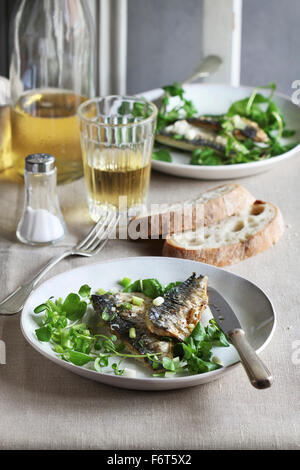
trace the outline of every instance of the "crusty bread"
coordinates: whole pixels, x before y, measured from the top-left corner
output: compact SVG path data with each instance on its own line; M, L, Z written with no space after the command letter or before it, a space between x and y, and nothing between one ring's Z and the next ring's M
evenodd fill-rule
M243 187L234 183L228 183L214 188L202 193L196 198L179 203L160 205L157 210L145 215L133 218L129 224L129 238L130 236L130 225L139 225L145 229L139 232L145 232L141 238L157 238L162 236L171 235L178 232L189 230L194 230L199 226L207 225L218 222L223 219L234 214L238 213L253 203L256 199Z
M167 237L163 249L163 256L185 258L203 262L217 266L224 266L233 264L266 250L278 241L284 231L284 222L280 210L273 204L261 201L255 201L252 205L238 214L227 217L217 223L212 224L197 231L190 231L179 234L175 234Z

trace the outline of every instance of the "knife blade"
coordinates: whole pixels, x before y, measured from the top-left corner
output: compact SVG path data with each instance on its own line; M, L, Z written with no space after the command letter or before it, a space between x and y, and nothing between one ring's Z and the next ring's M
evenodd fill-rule
M219 326L226 335L231 331L235 329L242 328L239 321L228 302L225 299L217 290L212 287L208 287L207 292L208 290L209 302L209 306L214 318Z
M271 386L273 382L273 378L270 372L256 353L246 338L245 332L242 328L239 321L230 305L218 291L212 287L208 287L209 305L211 312L219 327L230 340L237 350L243 365L251 383L255 388L262 389L267 388Z

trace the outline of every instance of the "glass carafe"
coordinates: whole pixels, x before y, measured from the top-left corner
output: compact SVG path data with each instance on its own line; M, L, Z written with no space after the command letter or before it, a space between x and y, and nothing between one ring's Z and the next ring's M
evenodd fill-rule
M86 0L22 0L12 23L13 47L10 69L11 90L12 154L14 165L19 173L23 173L25 156L34 153L46 153L55 155L58 173L58 182L69 182L83 175L78 119L76 114L78 105L88 98L94 96L94 43L93 24Z

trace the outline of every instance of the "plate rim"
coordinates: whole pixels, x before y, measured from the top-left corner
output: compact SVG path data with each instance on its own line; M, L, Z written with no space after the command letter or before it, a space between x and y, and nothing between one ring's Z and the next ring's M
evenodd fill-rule
M219 172L223 171L227 173L231 170L252 169L260 168L271 165L291 157L295 154L300 151L300 143L293 148L284 153L266 160L255 162L240 163L231 165L201 165L195 168L203 169L203 173L210 171L215 171ZM236 86L224 83L193 83L182 86L185 88L212 87L223 87L234 90L243 89L253 91L258 87L244 85ZM177 170L192 166L188 164L158 161L153 159L152 163L154 163L153 168L156 169L155 166L167 169L171 164L173 169L179 169ZM274 91L274 95L287 101L297 108L300 108L292 102L290 97L283 93ZM137 95L141 95L148 93L158 92L162 88L153 88Z
M118 383L120 381L128 382L132 384L136 381L142 384L146 382L150 384L159 383L169 384L171 386L179 383L192 382L198 382L201 378L205 379L206 377L213 378L223 374L231 370L241 364L240 360L216 370L207 372L200 374L196 374L180 377L167 378L165 377L137 377L115 376L109 373L93 371L92 369L85 369L80 366L64 361L60 358L40 348L29 336L25 330L23 320L26 314L24 312L33 294L45 284L61 276L74 271L79 271L90 266L94 266L106 264L112 264L131 260L154 259L152 258L162 259L168 261L173 260L179 260L184 263L190 262L205 266L224 272L231 277L236 277L241 278L253 286L260 291L269 303L273 314L273 324L269 335L261 346L255 350L258 354L266 348L271 341L277 326L277 316L276 311L272 302L268 295L258 286L253 282L239 275L230 272L225 269L197 261L185 259L157 256L133 256L131 257L124 257L111 260L106 260L72 268L60 273L56 274L40 284L30 295L26 301L20 315L20 327L23 335L27 342L38 352L51 361L69 370L80 371L85 371L89 374L95 375L95 377L100 375L112 379Z

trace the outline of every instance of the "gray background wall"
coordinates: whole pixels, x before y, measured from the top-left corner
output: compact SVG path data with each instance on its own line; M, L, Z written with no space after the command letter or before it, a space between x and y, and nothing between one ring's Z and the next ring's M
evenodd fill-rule
M202 0L128 0L128 47L127 88L129 94L146 90L186 78L189 73L193 71L193 67L199 62L202 56L201 34L202 12Z
M265 84L272 81L276 83L279 90L289 95L291 94L291 83L296 79L300 79L300 28L299 24L300 16L300 0L244 0L243 5L242 55L241 66L241 83L250 85Z
M128 32L128 92L132 93L147 90L183 78L193 71L193 66L197 64L202 56L201 33L202 13L203 7L202 0L128 0L128 15L129 19ZM300 78L300 29L299 25L300 11L300 0L243 0L242 52L241 65L241 83L248 85L263 85L272 81L276 83L278 90L290 94L292 81Z
M203 0L128 0L128 93L133 93L160 86L185 77L191 72L202 56L201 36L202 38ZM243 0L242 54L241 65L241 84L260 85L275 81L279 90L291 94L291 82L296 79L300 79L300 35L299 31L300 7L300 0ZM7 29L10 12L16 0L0 0L0 75L8 75L7 41Z

